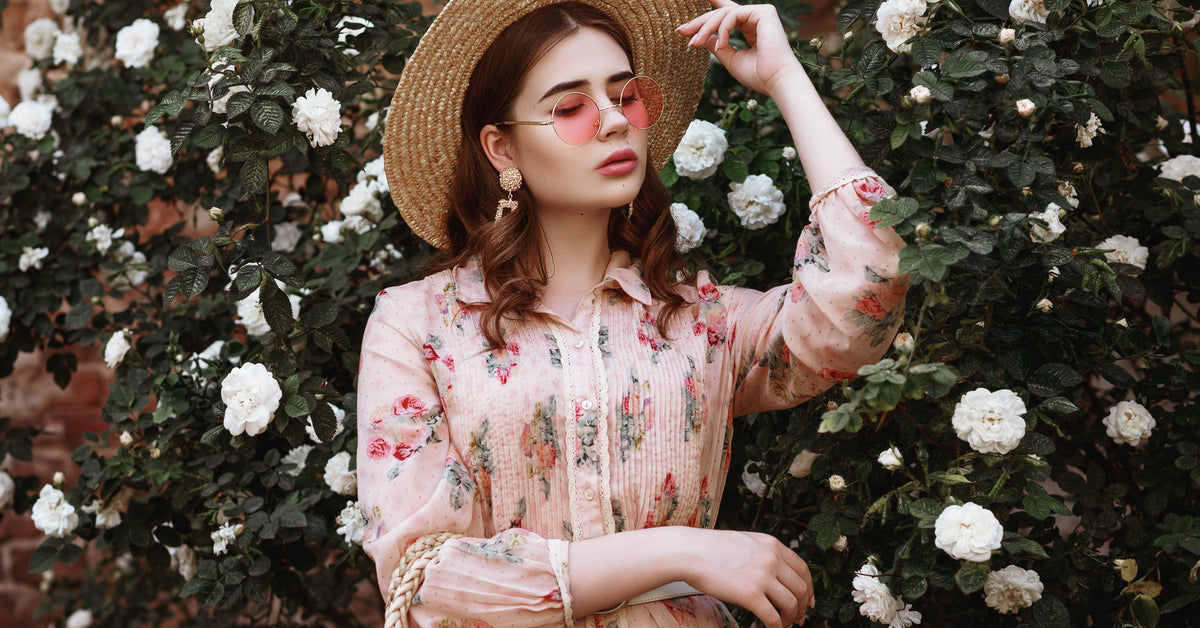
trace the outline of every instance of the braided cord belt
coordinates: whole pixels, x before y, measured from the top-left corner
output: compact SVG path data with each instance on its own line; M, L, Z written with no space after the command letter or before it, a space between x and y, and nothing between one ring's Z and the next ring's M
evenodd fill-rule
M433 560L444 543L463 535L449 532L443 532L418 537L405 551L391 578L388 593L388 601L385 614L385 628L407 628L408 622L407 616L414 598L424 579L424 571L429 562Z

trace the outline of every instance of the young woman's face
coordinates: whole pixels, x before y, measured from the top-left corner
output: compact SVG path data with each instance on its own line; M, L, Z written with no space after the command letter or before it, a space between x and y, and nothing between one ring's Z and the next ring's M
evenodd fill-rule
M618 107L600 111L600 127L594 140L584 145L571 145L562 140L551 126L509 126L512 154L528 188L538 203L540 212L587 212L624 206L634 199L641 187L647 168L647 131L631 126ZM537 121L552 119L553 109L561 96L569 92L581 92L590 96L601 109L617 103L623 86L634 76L626 53L613 38L598 29L582 28L548 50L530 70L511 111L514 120Z

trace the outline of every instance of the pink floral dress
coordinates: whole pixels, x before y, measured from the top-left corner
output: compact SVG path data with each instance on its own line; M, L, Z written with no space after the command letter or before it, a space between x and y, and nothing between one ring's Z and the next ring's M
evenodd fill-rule
M490 350L480 330L480 309L489 299L477 267L461 267L381 292L364 334L358 389L358 497L368 520L363 546L376 563L383 592L406 546L422 536L447 530L465 535L447 543L428 567L408 619L416 626L720 626L733 624L721 601L701 595L630 606L612 614L573 619L568 550L569 542L658 525L713 526L727 475L734 418L753 412L792 407L825 390L883 355L901 319L908 277L897 275L897 253L904 243L891 229L877 229L867 218L870 206L891 190L869 169L856 169L843 175L812 198L812 223L799 238L792 283L764 292L714 284L706 273L678 289L690 303L663 337L655 326L659 308L642 280L639 265L622 252L613 253L604 280L586 296L570 321L550 313L506 325L506 348Z

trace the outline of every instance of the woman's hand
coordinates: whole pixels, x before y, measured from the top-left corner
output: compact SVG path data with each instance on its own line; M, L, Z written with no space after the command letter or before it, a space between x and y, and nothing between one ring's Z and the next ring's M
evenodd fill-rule
M811 574L804 560L772 536L765 534L725 530L687 529L694 535L689 546L693 551L687 563L690 567L686 580L690 585L718 599L738 605L754 613L767 628L784 628L804 621L808 608L816 606Z
M708 0L715 9L677 28L680 34L691 37L688 45L692 47L705 46L728 70L734 78L747 88L774 97L776 89L791 72L805 72L795 57L774 6L767 4L741 6L730 0ZM730 32L735 29L740 30L750 47L738 51L730 45Z

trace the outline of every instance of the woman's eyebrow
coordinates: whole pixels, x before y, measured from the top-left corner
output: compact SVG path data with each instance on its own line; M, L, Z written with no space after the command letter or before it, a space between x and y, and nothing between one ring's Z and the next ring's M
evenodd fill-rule
M553 86L537 101L540 102L560 92L569 91L588 85L589 81L582 79L578 79L560 83ZM614 83L630 79L635 76L631 70L625 70L612 75L607 80L608 83Z

